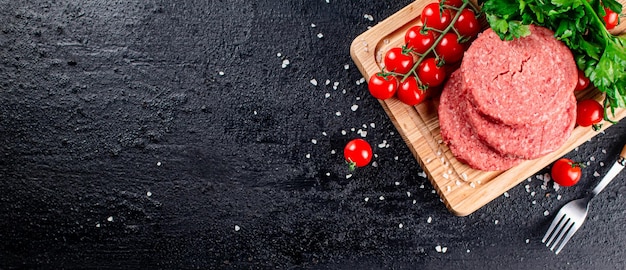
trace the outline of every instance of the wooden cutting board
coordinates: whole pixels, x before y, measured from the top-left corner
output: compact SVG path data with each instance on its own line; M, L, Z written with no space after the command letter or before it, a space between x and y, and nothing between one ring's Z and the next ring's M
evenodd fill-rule
M442 141L439 129L436 101L428 100L417 106L407 106L394 97L380 102L384 110L388 115L403 139L449 210L455 215L464 216L472 213L556 160L599 133L590 128L576 127L567 142L558 150L538 159L526 161L506 171L485 171L475 170L456 160L446 145ZM404 34L407 29L417 24L422 9L434 0L419 0L410 4L354 39L350 49L351 56L365 79L381 70L383 57L387 50L393 47L401 46L404 42ZM602 94L594 88L576 93L579 100L594 98L599 101L603 99ZM626 109L617 109L613 119L621 119L626 117ZM614 34L626 32L626 23L622 23L613 30ZM603 129L609 128L612 124L605 122ZM626 7L626 0L618 1Z

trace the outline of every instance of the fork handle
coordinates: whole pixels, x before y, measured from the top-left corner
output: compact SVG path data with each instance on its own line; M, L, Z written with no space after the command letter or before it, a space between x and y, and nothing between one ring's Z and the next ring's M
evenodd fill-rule
M602 191L619 173L626 165L626 146L625 144L621 152L620 156L617 161L610 169L607 173L597 185L591 192L591 197L593 197Z

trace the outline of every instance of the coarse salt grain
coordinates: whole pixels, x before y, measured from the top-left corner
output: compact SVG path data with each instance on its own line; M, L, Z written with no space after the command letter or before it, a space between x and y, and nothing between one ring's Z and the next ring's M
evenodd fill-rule
M112 222L114 220L113 217L114 216L109 216L107 219L107 221Z
M317 144L317 140L316 139L312 139L311 141L313 144Z
M549 211L547 210L545 210L543 214L545 215L543 216L548 216L549 215Z
M336 154L336 150L332 149L334 150L331 150L331 154Z
M595 170L593 175L594 177L598 177L601 175L596 171Z
M306 154L306 158L309 159L311 158L311 154Z
M224 76L225 74L225 72L221 71L220 71L217 73L221 76Z
M348 179L352 177L352 174L347 174L346 177L346 179Z
M380 201L381 199L381 201L385 199L384 196L380 196L379 199Z
M341 133L342 135L346 135L347 133L347 131L346 130L342 130Z
M152 196L152 192L148 191L146 194L147 198L148 197Z
M498 220L495 220L494 223L495 224L497 225L499 222Z
M504 197L509 198L510 196L508 192L504 192Z
M375 161L373 162L372 163L372 167L378 167L378 163Z
M370 201L369 200L369 197L365 197L364 200L366 202Z
M430 224L432 221L432 217L429 216L427 220L427 224L428 222Z
M316 24L312 23L311 22L311 27L314 28L316 27Z
M407 191L407 193L406 191L407 197L411 197L411 193Z
M364 18L370 21L373 21L374 20L373 16L368 14L364 14Z
M162 164L160 161L156 163L157 166L161 166Z
M317 36L320 40L322 38L325 36L321 33L318 33Z
M400 182L396 181L394 184L397 186L401 185L400 184Z
M435 250L439 253L443 252L442 251L442 247L439 245L438 244L435 248Z
M279 51L276 56L280 58L281 56L282 58L282 55Z
M401 222L398 226L399 228L403 228L403 224Z
M351 67L347 64L345 64L344 67L345 70L347 70Z
M336 116L341 116L342 115L340 111L338 111L334 114L336 114Z
M234 229L235 231L239 231L241 229L240 226L236 225L235 224Z
M317 86L318 84L318 83L316 79L311 79L310 82L312 85Z
M283 69L287 67L290 63L291 62L287 59L285 59L282 61L282 65L281 66Z
M351 106L351 110L353 111L357 111L359 107L359 106L355 104Z

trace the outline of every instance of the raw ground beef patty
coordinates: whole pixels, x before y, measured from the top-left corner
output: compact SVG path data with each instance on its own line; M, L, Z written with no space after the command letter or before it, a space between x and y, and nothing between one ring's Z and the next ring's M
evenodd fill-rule
M548 121L539 121L530 123L526 125L509 126L490 121L482 115L470 104L468 104L466 111L468 121L471 125L476 135L486 144L501 154L526 159L534 159L556 150L568 139L575 124L576 118L576 99L572 91L567 103L565 102L567 110L555 110L562 112L555 115Z
M443 139L457 159L475 169L492 171L493 170L505 170L521 162L520 159L504 156L501 155L484 144L475 134L472 127L466 119L467 92L463 86L463 81L460 73L457 69L450 77L445 85L441 95L438 111L441 135Z
M554 38L554 33L546 28L530 25L531 35L511 41L502 41L492 29L487 29L474 41L465 53L461 66L465 85L469 88L468 97L470 101L480 113L496 122L511 125L523 125L533 122L541 122L552 120L558 110L564 106L577 82L577 68L571 52L563 43Z

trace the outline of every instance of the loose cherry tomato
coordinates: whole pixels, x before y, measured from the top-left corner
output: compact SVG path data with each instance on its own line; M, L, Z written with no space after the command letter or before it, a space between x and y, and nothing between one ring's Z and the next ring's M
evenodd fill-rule
M411 76L401 83L396 93L397 98L404 103L411 106L414 106L420 103L425 99L426 95L426 91L422 90L419 86L415 77Z
M362 139L354 139L347 143L344 149L344 156L345 160L349 163L350 169L353 170L357 167L363 167L369 164L372 158L372 149L369 143Z
M440 56L446 63L453 63L458 61L462 59L464 52L464 48L458 41L458 36L453 33L446 33L442 38L439 44L436 45L435 50L436 54Z
M464 1L462 0L443 0L440 2L443 2L443 5L446 5L455 7L460 8L463 4Z
M427 5L422 11L421 16L421 20L423 24L429 27L439 30L444 30L451 22L453 17L451 11L448 9L443 9L443 11L440 10L440 5L438 2L434 2Z
M434 87L438 86L442 84L446 76L446 71L444 66L438 66L437 61L433 58L428 58L423 60L418 67L417 74L421 81L421 83L430 87Z
M473 11L466 8L462 10L457 20L454 25L454 26L462 37L469 38L473 38L477 36L481 29L481 27Z
M619 14L618 14L610 9L608 8L604 8L606 15L604 16L603 17L606 27L607 30L610 30L616 27L619 23Z
M577 84L575 88L575 91L580 91L585 89L589 86L590 82L590 81L585 75L583 71L579 69L578 72L578 80Z
M368 84L368 88L371 95L378 99L384 100L392 97L395 93L398 87L398 81L396 77L392 75L386 75L382 73L378 73L370 77L369 83Z
M599 123L603 120L604 114L604 108L600 103L592 99L587 100L583 100L577 104L577 110L576 123L579 125L584 127L593 126L594 130L599 130L600 126Z
M551 176L554 181L561 186L567 187L575 185L580 180L582 173L581 164L575 162L570 159L565 158L561 158L554 163L551 170Z
M405 42L407 46L413 50L413 52L420 54L425 54L428 49L433 45L436 39L435 34L431 30L423 31L422 26L413 26L406 31L405 38Z
M405 74L410 71L414 64L414 60L412 55L407 51L402 48L398 47L394 47L389 50L386 54L384 59L384 63L387 70L398 73Z

